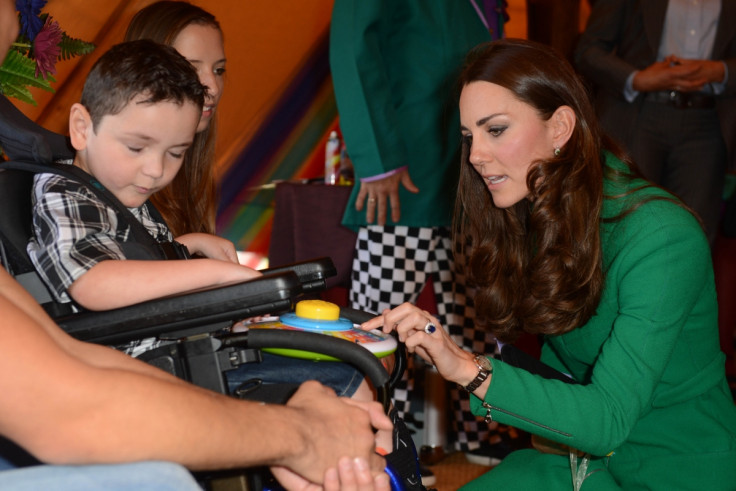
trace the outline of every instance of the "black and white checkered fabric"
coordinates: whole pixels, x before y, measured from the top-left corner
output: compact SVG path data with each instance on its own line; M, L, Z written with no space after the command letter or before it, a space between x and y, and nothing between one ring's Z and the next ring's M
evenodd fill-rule
M432 279L439 320L457 344L467 351L493 354L497 352L495 338L489 333L475 329L472 297L467 290L463 276L455 271L449 228L435 228L396 226L369 226L360 228L353 265L350 299L352 308L378 313L387 308L395 307L405 302L415 302L430 277ZM482 441L487 440L490 427L470 412L468 394L448 385L452 398L452 428L447 440L454 444L458 450L466 451L476 449ZM394 390L394 404L403 416L411 411L411 391L415 389L412 370L408 370L404 383Z

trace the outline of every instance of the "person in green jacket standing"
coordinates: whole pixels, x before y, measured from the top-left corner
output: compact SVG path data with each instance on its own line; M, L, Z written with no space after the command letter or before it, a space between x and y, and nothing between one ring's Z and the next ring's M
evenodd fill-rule
M330 63L342 135L359 183L354 188L344 214L343 225L358 231L350 297L351 307L377 313L407 301L415 301L431 277L439 316L455 339L469 350L480 349L491 353L496 341L489 335L474 330L472 305L467 303L462 278L455 275L450 236L450 225L458 175L456 163L459 154L458 113L453 96L454 85L467 50L502 34L503 2L486 2L479 0L335 0L330 35ZM477 452L481 441L488 448L488 427L471 414L467 397L454 393L455 407L460 422L456 443L460 450ZM409 413L409 393L401 388L395 392L396 408ZM496 464L505 453L502 448L493 448L488 465ZM489 3L496 6L485 11Z
M709 245L701 225L689 209L666 191L643 179L632 163L600 130L583 84L568 63L543 45L521 40L501 40L474 49L460 79L462 90L459 101L463 141L456 230L473 245L469 257L471 279L479 286L475 297L476 323L509 343L522 331L545 337L541 360L565 375L559 381L480 354L472 355L458 348L442 329L430 329L435 319L408 303L363 324L367 328L395 329L408 348L435 365L441 375L469 391L474 413L533 433L534 448L513 452L498 466L463 489L546 490L736 490L736 408L725 379L724 358L718 344L717 305Z

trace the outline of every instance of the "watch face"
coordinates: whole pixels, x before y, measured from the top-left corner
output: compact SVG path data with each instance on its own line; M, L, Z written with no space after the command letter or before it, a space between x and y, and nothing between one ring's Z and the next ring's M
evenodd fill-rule
M491 371L492 369L492 365L488 358L484 355L475 355L477 356L473 359L479 367L480 368L487 371Z

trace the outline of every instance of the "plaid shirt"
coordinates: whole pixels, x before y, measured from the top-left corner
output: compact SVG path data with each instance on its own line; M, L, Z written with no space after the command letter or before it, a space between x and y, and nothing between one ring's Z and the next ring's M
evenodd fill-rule
M115 210L104 203L85 185L56 174L47 173L35 175L33 191L33 236L27 247L31 260L42 279L50 289L56 300L62 303L72 302L66 290L81 276L99 262L110 259L117 260L127 259L120 244L128 239L131 229L129 225L119 222ZM154 220L146 206L129 209L158 242L171 241L172 236L166 224ZM151 339L136 343L135 355L153 346ZM134 347L128 346L126 352Z

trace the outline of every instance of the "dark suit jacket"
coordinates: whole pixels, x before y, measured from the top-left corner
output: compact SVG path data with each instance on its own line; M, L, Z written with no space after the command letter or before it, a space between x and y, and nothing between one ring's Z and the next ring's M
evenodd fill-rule
M597 0L576 50L575 60L578 69L596 88L596 106L604 129L613 137L623 143L629 142L630 133L636 129L637 117L643 97L641 93L633 103L628 103L623 96L626 79L632 71L642 69L655 62L661 38L668 0ZM728 71L728 78L725 92L718 99L717 108L725 141L729 150L729 169L736 170L736 0L721 0L721 12L711 59L725 61Z

